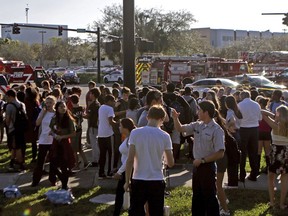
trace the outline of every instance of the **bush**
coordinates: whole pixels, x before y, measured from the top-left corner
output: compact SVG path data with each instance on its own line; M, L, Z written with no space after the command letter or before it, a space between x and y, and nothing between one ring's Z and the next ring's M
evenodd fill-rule
M95 73L78 73L77 75L79 76L80 80L80 84L86 84L90 81L92 80L93 81L99 83L97 78L97 74ZM104 75L101 75L101 81L103 76Z

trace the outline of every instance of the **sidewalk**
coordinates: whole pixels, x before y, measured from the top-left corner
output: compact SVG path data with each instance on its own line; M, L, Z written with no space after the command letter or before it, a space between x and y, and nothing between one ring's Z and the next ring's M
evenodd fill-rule
M74 188L91 188L97 186L105 188L116 188L117 180L111 179L106 179L98 180L98 168L90 167L86 170L82 170L76 173L76 174L69 178L69 187ZM28 190L36 188L49 187L50 183L48 179L48 175L42 177L41 181L37 187L31 187L32 176L32 172L26 172L22 173L0 173L0 188L1 190L6 187L13 184L17 185L22 189ZM192 169L192 164L176 164L170 171L170 176L169 180L170 184L170 187L184 186L188 187L192 187L192 177L191 173ZM245 188L248 189L267 190L268 185L267 180L267 174L261 174L255 183L246 179L245 184ZM92 152L91 148L84 151L88 160L91 160ZM280 189L279 182L278 178L276 185L277 189ZM223 183L227 182L227 174L225 174ZM239 182L239 188L244 188L244 184ZM82 162L79 167L83 166Z

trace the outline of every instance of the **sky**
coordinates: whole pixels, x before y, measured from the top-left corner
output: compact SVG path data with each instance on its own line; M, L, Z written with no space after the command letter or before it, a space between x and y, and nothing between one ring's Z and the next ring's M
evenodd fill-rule
M283 15L261 15L261 13L288 13L288 0L242 0L238 1L228 0L209 1L201 0L135 0L135 5L137 8L146 9L156 8L165 11L172 11L185 10L190 12L197 21L190 27L195 28L209 27L213 29L222 29L247 30L281 32L288 31L288 26L283 26L282 21ZM103 8L117 4L123 4L123 0L0 0L1 4L0 19L0 23L26 23L26 17L25 9L28 3L28 23L66 25L70 28L87 28L88 24L92 24L96 20L101 19ZM67 36L78 36L85 39L84 35L69 32Z

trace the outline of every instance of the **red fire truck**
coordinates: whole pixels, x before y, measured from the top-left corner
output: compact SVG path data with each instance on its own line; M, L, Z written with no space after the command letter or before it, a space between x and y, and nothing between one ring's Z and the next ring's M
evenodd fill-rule
M286 68L288 68L288 51L277 51L257 52L251 52L243 51L245 52L240 52L238 53L238 57L248 62L251 67L253 71L253 73L256 73L264 75L273 76L277 75L278 73L282 71Z
M247 62L238 59L236 60L227 59L216 57L208 57L204 55L197 55L193 56L143 56L138 58L136 68L136 74L137 84L159 84L163 81L178 83L182 81L186 78L191 80L191 81L207 77L231 77L237 75L244 74L249 72L249 70Z
M29 83L35 83L36 86L41 86L41 82L46 79L48 79L47 73L45 71L43 67L37 67L33 68L31 65L27 65L25 64L21 61L8 61L0 60L0 74L1 74L5 75L10 85L11 84L15 84L31 82Z

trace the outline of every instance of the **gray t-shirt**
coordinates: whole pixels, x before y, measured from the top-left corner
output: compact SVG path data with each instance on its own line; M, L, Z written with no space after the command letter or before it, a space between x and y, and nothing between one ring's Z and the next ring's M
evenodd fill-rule
M205 124L201 121L193 122L189 124L184 125L185 131L186 131L186 135L190 135L194 134L193 154L196 159L200 159L204 157L208 156L220 150L225 150L224 138L225 138L224 132L222 128L212 119L208 124Z
M10 124L8 126L8 133L12 133L10 132L14 131L14 124L16 116L16 111L17 111L14 105L8 103L6 107L6 109L5 114L7 118L9 116L11 119ZM10 103L13 103L19 108L21 104L25 113L26 113L26 108L25 104L21 102L16 99Z

